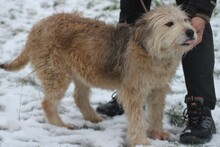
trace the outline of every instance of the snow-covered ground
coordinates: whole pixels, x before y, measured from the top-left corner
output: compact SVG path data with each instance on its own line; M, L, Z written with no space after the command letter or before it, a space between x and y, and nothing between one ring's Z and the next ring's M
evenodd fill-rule
M0 70L0 147L37 147L41 146L50 147L123 147L127 146L126 141L126 118L124 115L111 118L104 118L103 122L96 124L83 120L82 116L73 101L72 94L74 85L71 85L61 103L59 112L63 120L67 123L73 123L80 128L76 130L70 130L53 126L45 122L43 111L40 105L43 94L38 81L32 73L32 69L28 65L24 70L14 73L10 73ZM8 61L16 57L20 52L25 42L27 35L33 24L42 18L56 12L69 12L75 10L82 12L85 16L92 17L97 17L109 23L114 23L118 21L119 5L119 0L66 0L4 0L0 0L0 63ZM198 147L202 146L215 147L220 147L220 94L219 90L220 86L220 25L220 15L218 14L212 18L211 23L213 27L215 46L216 61L214 74L217 98L218 99L216 108L212 113L216 123L217 131L211 142L204 145L198 145ZM181 64L177 71L175 78L171 84L172 88L172 92L167 97L166 112L180 103L184 106L183 100L186 92ZM169 117L165 114L164 121L164 128L171 133L171 141L150 140L152 146L159 147L186 147L178 142L179 136L184 127L171 126L169 122ZM112 92L98 89L93 89L91 103L95 109L100 103L104 103L110 100ZM218 1L218 11L220 13L220 4Z

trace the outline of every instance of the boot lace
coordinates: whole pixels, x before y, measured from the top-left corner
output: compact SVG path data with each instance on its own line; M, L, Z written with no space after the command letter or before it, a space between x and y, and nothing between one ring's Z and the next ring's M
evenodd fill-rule
M203 119L203 115L204 117L203 113L204 111L202 106L200 102L198 101L191 101L193 102L189 102L187 105L187 109L186 107L183 113L184 121L185 122L188 118L188 124L192 126L196 126L200 124L200 123Z

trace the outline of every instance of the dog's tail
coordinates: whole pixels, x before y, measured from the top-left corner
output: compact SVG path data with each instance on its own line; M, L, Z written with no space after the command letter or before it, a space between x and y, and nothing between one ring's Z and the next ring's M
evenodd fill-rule
M29 62L28 51L26 48L24 48L19 56L11 62L10 63L0 64L0 68L1 68L7 71L16 71L20 70L25 67L28 63Z

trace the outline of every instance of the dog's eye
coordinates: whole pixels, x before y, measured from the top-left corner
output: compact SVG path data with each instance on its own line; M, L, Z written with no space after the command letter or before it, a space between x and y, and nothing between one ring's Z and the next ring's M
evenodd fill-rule
M191 19L188 18L184 19L184 22L189 22L190 20Z
M174 23L173 22L169 22L165 24L166 26L170 27L174 25Z

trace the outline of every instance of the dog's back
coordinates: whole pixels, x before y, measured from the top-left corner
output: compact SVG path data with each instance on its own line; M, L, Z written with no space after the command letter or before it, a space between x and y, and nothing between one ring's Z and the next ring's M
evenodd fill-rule
M111 89L118 87L122 66L123 54L126 48L126 45L129 39L129 27L126 25L120 25L116 26L109 25L99 20L81 17L78 13L74 13L61 13L55 14L44 19L34 25L29 35L24 49L22 55L29 58L25 61L25 66L29 60L39 76L48 68L53 69L53 72L61 72L68 74L74 78L82 77L93 86L110 88ZM16 60L16 66L14 61L9 64L4 64L5 69L10 69L12 72L19 64L24 64L20 62L21 58Z

